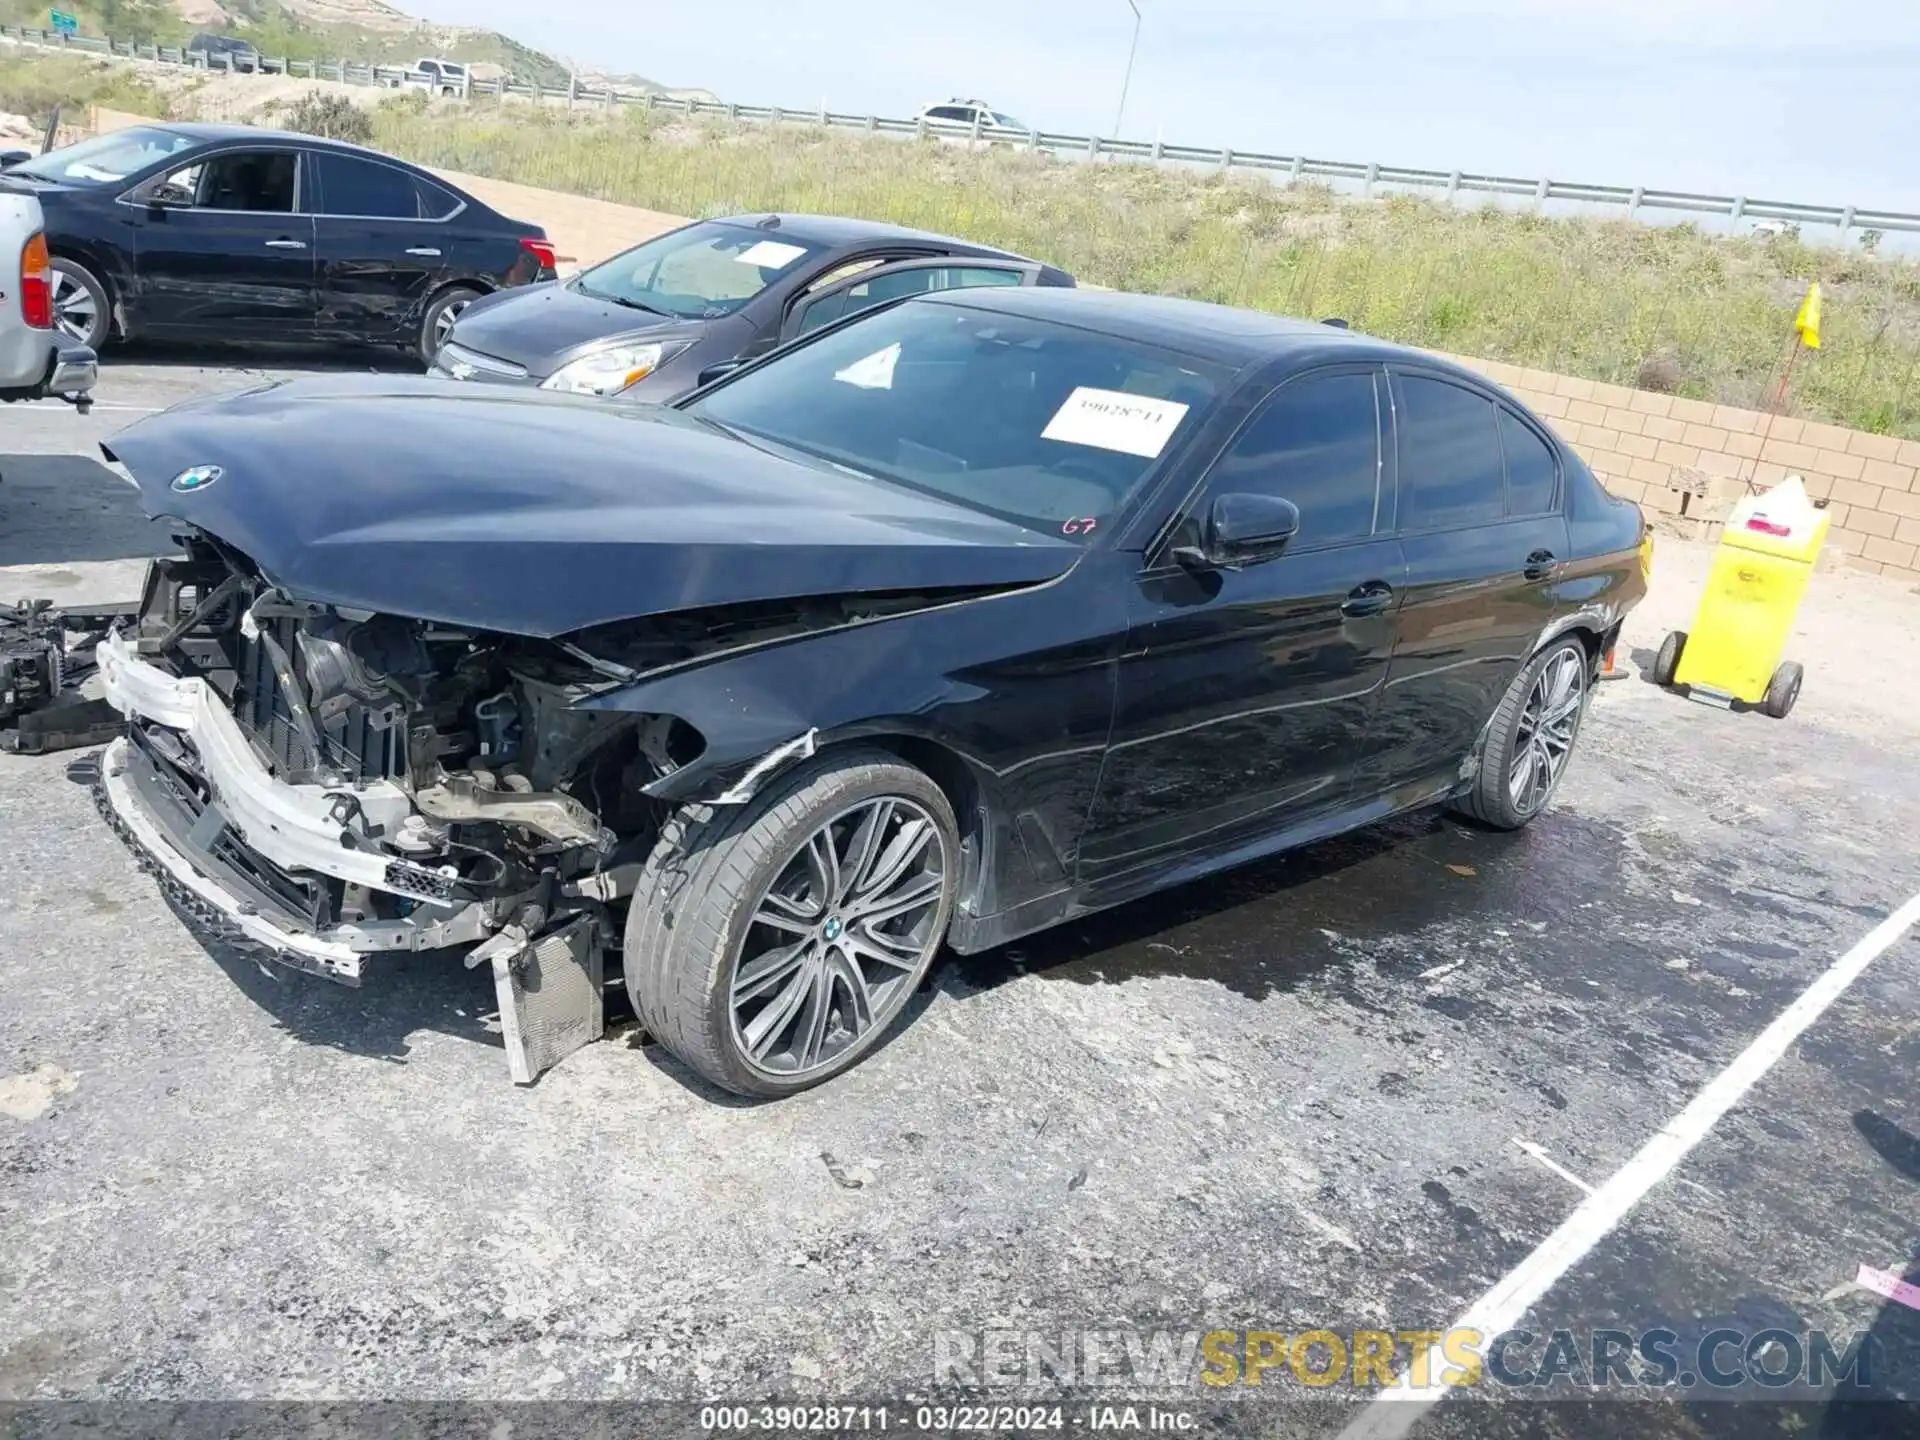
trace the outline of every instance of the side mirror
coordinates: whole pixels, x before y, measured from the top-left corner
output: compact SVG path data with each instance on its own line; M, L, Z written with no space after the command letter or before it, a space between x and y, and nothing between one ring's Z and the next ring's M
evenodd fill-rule
M141 198L141 202L150 210L160 210L192 207L194 200L192 192L177 186L162 183L147 191Z
M0 152L0 169L8 168L31 160L35 157L32 151L21 149L9 149Z
M1171 553L1176 563L1193 570L1238 569L1277 558L1298 533L1300 518L1296 505L1281 497L1236 491L1215 497L1201 527L1200 544L1176 546Z
M697 377L697 386L704 386L743 367L746 362L737 358L714 363L701 370Z

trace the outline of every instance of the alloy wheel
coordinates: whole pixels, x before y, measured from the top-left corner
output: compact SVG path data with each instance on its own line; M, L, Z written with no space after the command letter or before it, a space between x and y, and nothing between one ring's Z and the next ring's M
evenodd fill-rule
M1587 682L1587 668L1582 650L1570 645L1556 652L1539 674L1530 690L1516 729L1509 770L1509 795L1516 810L1523 815L1532 815L1545 804L1566 765L1580 721Z
M732 1036L741 1058L755 1070L787 1079L828 1068L869 1035L885 1028L903 1007L940 937L936 925L949 875L945 841L934 818L915 801L888 795L862 802L821 825L791 854L755 903L729 983Z
M51 303L56 327L69 338L84 344L92 334L98 319L98 310L94 297L87 287L66 271L54 269L51 279Z
M435 319L433 330L433 343L436 353L446 342L455 324L470 302L464 299L457 299L442 307Z

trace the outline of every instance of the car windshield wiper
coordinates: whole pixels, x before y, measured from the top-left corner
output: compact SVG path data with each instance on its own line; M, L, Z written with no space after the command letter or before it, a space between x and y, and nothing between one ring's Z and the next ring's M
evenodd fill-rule
M590 298L599 299L640 311L670 318L680 318L673 312L661 309L621 295L598 291L582 283L577 285L578 292Z

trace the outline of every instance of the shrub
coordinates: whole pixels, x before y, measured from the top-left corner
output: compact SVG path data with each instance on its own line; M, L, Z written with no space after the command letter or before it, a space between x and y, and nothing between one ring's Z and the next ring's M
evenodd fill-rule
M363 145L372 145L375 135L374 117L348 97L314 90L286 110L285 122L288 128L301 133Z

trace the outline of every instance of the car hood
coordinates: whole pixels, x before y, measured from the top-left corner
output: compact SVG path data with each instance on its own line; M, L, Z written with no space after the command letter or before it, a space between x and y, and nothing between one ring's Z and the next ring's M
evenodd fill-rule
M133 425L102 448L134 478L148 514L179 519L248 555L274 584L303 599L499 632L550 637L617 620L704 606L849 593L1010 586L1054 579L1075 564L1078 546L897 485L770 454L673 410L405 377L337 377L269 385L221 399L191 401Z
M449 339L464 347L523 366L532 376L546 377L577 352L601 342L697 337L705 331L703 322L653 314L582 294L568 281L554 281L498 292L475 301L463 311Z

